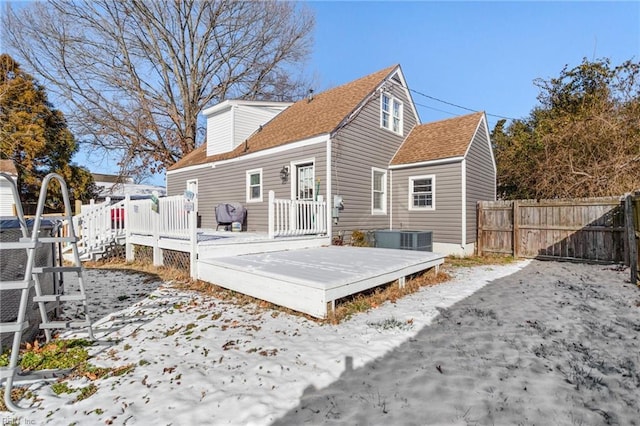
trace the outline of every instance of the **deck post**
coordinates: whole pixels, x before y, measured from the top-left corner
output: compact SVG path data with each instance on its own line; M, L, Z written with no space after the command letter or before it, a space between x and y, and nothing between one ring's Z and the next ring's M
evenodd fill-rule
M163 266L162 252L159 246L160 232L160 222L161 224L160 215L162 214L162 210L159 207L157 212L153 212L153 209L151 214L153 242L153 266Z
M193 200L194 205L193 210L189 212L190 244L190 275L192 279L197 279L197 266L198 252L197 229L198 203L197 193Z
M131 209L130 200L130 196L128 193L125 197L124 212L125 241L125 254L127 262L131 262L134 260L133 245L131 242L131 230L130 207Z
M272 190L270 190L268 196L268 238L272 240L275 236L275 192Z

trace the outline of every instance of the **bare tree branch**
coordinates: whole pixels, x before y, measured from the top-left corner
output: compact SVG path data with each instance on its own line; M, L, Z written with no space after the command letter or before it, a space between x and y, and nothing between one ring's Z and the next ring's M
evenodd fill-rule
M98 149L119 153L121 170L129 175L133 170L161 171L198 146L198 117L203 108L226 99L294 99L304 95L308 83L298 77L309 54L314 19L308 10L295 3L270 1L262 2L175 0L164 2L137 0L50 0L45 3L37 2L16 10L9 9L3 18L3 37L21 61L33 69L61 101L71 128L80 140Z

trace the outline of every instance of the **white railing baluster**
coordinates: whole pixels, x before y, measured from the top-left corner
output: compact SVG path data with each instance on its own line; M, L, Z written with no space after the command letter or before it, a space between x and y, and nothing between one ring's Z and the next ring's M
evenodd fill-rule
M269 237L301 235L318 234L322 234L327 232L326 219L327 209L323 197L319 196L317 201L297 200L276 199L273 191L269 191L269 206L268 210L269 218Z

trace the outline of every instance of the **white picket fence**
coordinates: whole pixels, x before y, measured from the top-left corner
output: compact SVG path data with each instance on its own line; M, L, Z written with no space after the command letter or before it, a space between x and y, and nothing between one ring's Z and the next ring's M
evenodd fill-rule
M282 199L276 199L274 191L269 191L269 217L268 228L269 238L274 238L280 236L295 236L327 233L327 206L322 196L319 196L317 201L296 200Z
M128 234L151 235L156 235L161 238L190 239L192 230L190 222L191 214L185 210L185 198L181 195L158 198L158 209L154 212L154 206L153 201L149 199L141 200L125 200L125 221L128 225L126 230Z
M120 244L124 242L125 234L125 223L124 219L125 207L124 201L113 204L108 197L104 202L96 204L92 201L89 205L83 205L81 209L81 213L73 217L73 223L76 235L80 236L79 247L81 254L90 257L94 254L99 254L104 252L109 245L115 242Z
M80 237L80 249L84 255L101 254L111 243L125 244L132 234L155 236L161 238L191 239L194 231L191 226L189 213L184 209L185 201L183 195L177 196L158 198L158 210L154 212L154 203L151 199L137 200L131 200L129 196L113 205L108 197L104 203L83 205L79 215L74 216L74 225L77 233Z
M195 267L198 254L197 237L197 197L193 200L186 200L183 195L158 198L156 205L151 199L131 200L128 196L122 201L112 204L108 198L104 203L82 206L82 213L74 217L74 224L77 235L81 236L80 247L81 253L90 257L104 252L108 246L114 243L126 246L126 260L133 260L133 245L140 243L143 236L142 244L153 247L154 264L162 265L162 254L160 239L187 240L191 258L192 276L195 276ZM268 237L272 239L278 237L327 234L327 204L321 196L315 201L276 199L274 192L270 190L268 202Z

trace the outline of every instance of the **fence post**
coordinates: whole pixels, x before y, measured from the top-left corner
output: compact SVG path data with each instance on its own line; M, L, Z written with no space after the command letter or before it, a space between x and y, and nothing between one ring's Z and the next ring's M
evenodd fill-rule
M134 260L133 245L131 241L131 214L130 195L128 194L125 196L124 211L125 240L125 254L127 262L131 262Z
M634 227L634 213L633 198L631 194L628 194L625 198L625 232L628 243L628 255L630 270L630 279L632 284L637 284L638 280L638 246L636 242L636 235Z
M272 240L275 236L275 194L273 190L270 190L268 194L268 238Z
M320 194L317 198L317 203L315 204L314 215L315 223L315 227L314 232L317 233L324 231L326 232L324 225L324 216L325 216L323 208L324 201L324 197Z
M163 266L162 251L159 246L160 234L160 219L161 211L162 207L158 204L158 212L151 211L152 224L153 242L153 266Z
M519 200L514 200L512 208L513 212L513 232L512 236L513 242L513 256L518 259L519 255L520 230L520 221L519 204Z
M192 279L197 279L198 271L197 267L198 251L197 228L198 206L198 198L196 193L193 200L193 210L189 212L190 241L191 245L190 250L190 275Z

